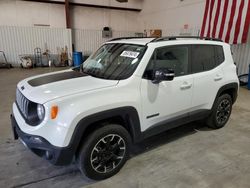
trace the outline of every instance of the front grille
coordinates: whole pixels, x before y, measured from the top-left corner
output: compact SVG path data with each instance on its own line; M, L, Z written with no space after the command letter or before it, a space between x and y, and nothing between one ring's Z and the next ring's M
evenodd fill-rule
M18 88L16 90L16 103L20 112L27 121L28 118L28 109L30 101L20 92Z

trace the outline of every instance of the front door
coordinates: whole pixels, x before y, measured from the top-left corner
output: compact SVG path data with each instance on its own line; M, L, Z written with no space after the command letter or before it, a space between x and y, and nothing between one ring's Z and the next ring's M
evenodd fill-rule
M190 70L189 62L190 54L190 47L186 45L178 45L176 46L169 46L163 47L156 49L145 71L141 84L141 93L142 111L143 121L141 131L145 131L147 129L162 123L167 120L172 120L186 116L186 118L191 106L193 86L193 76L189 74ZM166 68L174 70L175 76L172 81L163 81L157 84L152 83L154 71L160 68Z

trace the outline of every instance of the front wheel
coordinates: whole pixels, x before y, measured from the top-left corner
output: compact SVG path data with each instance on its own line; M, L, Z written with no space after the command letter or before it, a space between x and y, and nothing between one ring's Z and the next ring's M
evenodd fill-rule
M217 99L213 107L211 115L208 117L207 122L208 127L215 129L223 128L228 121L231 114L232 106L232 99L230 95L228 94L223 94Z
M84 143L77 157L78 166L81 172L91 179L98 180L109 178L119 172L119 171L128 159L131 140L130 136L126 129L119 125L107 125L96 130L91 134L87 138Z

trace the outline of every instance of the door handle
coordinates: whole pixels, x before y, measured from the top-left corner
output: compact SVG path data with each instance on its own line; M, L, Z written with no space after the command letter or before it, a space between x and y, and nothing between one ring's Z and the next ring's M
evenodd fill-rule
M214 81L217 81L222 80L223 76L220 74L216 74L215 79L214 77Z
M188 89L192 87L192 83L185 82L179 87L182 89Z

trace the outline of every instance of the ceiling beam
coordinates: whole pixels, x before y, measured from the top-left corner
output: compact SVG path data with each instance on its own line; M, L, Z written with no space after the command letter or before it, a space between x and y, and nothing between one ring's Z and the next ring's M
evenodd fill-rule
M65 13L66 17L65 15L66 19L66 28L70 29L71 27L71 22L70 13L69 4L69 0L65 0Z
M74 6L79 6L95 8L108 9L114 10L129 11L139 12L142 10L140 9L134 8L118 7L112 6L98 5L82 3L68 2L71 7L71 5ZM61 1L57 1L43 0L21 0L23 1L34 2L43 3L58 4L65 5L65 2Z

